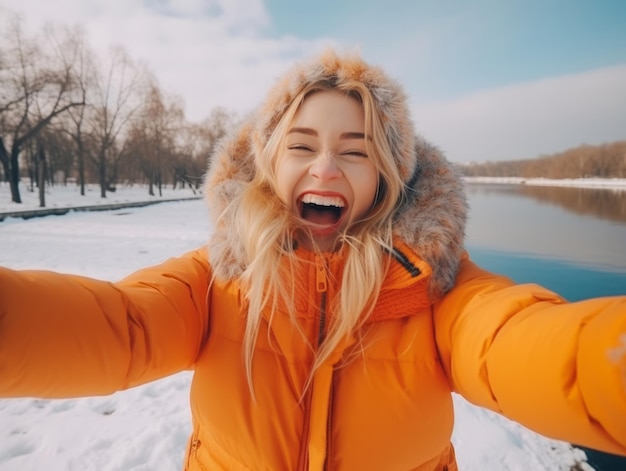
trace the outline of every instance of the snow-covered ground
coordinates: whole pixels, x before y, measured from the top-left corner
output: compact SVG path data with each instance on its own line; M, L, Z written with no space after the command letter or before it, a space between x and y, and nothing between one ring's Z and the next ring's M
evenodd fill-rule
M561 186L583 188L596 188L609 189L619 191L626 191L626 178L587 178L565 179L532 178L512 177L465 177L464 180L469 183L484 183L507 184L523 184L531 186Z
M0 400L0 471L76 470L87 471L174 471L181 470L186 441L191 429L188 396L191 372L183 372L168 378L110 396L66 400L10 399ZM156 263L198 246L206 240L210 230L203 201L197 200L102 212L71 212L63 216L49 216L27 220L8 218L0 223L0 265L16 268L42 268L113 280L120 278L136 268ZM569 470L571 465L584 458L584 453L564 443L546 439L488 411L473 406L455 395L456 423L453 437L461 471L544 471ZM50 190L49 201L69 203L81 198L72 188L57 187ZM119 189L112 198L127 198L136 201L147 196L145 188ZM0 184L0 211L14 211L14 204L9 203L8 187ZM24 192L26 206L30 200Z
M28 183L23 181L20 185L19 189L22 202L18 204L11 201L9 184L5 182L0 182L0 213L17 213L25 211L37 211L51 209L97 207L104 207L110 205L148 202L152 203L166 200L179 199L185 199L201 197L201 190L195 190L188 187L173 189L169 186L163 186L161 195L158 194L158 188L154 188L155 196L150 196L147 185L118 185L115 192L108 192L106 198L100 198L100 187L94 184L86 185L85 190L85 195L80 195L80 188L74 184L47 186L45 193L45 207L41 209L38 188L32 189Z

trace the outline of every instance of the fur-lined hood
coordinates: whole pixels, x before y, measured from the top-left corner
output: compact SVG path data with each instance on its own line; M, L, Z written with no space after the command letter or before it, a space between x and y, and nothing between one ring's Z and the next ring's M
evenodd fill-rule
M356 80L362 82L371 92L380 114L384 129L401 176L407 188L408 198L398 209L394 219L394 233L402 239L432 268L431 293L438 295L445 293L453 286L458 266L464 250L464 236L467 208L463 184L459 175L438 149L416 135L407 107L407 99L401 87L379 68L369 65L356 55L340 56L334 52L329 51L313 60L294 66L270 92L264 105L224 139L212 157L205 183L205 190L214 226L214 231L209 250L209 259L214 267L220 267L215 274L218 278L231 279L241 274L245 267L245 259L242 245L233 228L234 211L229 205L252 179L255 172L254 155L261 150L288 106L304 86L314 82L325 81L337 84L344 80Z

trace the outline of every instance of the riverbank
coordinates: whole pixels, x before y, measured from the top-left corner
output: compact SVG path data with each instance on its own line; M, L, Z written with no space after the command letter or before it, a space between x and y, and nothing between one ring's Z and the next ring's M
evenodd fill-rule
M61 215L73 210L78 211L98 211L143 206L172 201L198 199L202 197L202 191L188 188L189 187L173 189L169 186L163 186L160 197L158 193L158 189L154 187L155 196L149 195L148 185L121 185L117 187L115 192L108 192L106 198L100 198L100 187L96 185L86 185L85 190L85 195L80 195L80 188L75 185L57 185L47 187L45 193L46 207L40 207L38 190L31 191L27 185L20 185L20 195L23 203L15 203L11 201L10 186L5 182L0 182L0 221L6 217L27 218L49 215Z
M511 177L464 177L463 180L469 184L519 184L533 186L547 186L570 187L585 188L606 189L618 191L626 191L626 178L588 178L566 179L533 178Z

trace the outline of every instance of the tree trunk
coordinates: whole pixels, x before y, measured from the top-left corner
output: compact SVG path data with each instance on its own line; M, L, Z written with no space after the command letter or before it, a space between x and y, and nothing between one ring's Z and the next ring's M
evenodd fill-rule
M149 194L150 196L154 196L154 177L152 171L148 179L149 181Z
M79 176L78 174L80 189L80 195L85 197L85 165L84 146L81 140L78 144L78 164Z
M0 161L2 164L3 169L4 177L6 181L10 181L10 171L9 156L3 141L2 137L0 135Z
M21 199L19 191L19 168L17 164L19 152L19 147L14 146L13 144L11 154L10 156L1 137L0 138L0 160L2 163L6 179L9 183L12 201L16 203L21 203Z
M46 159L45 152L43 146L38 146L38 150L37 155L38 161L37 182L39 190L39 201L42 208L46 206L45 199L46 170Z
M37 154L35 153L30 156L29 163L27 171L29 180L28 189L29 193L34 193L35 189L35 186L37 186L38 176L38 172L39 164L37 160Z
M107 185L106 170L106 161L104 155L100 155L99 162L99 181L101 192L101 198L106 198Z
M19 188L20 177L19 164L19 147L14 144L12 148L10 160L10 184L12 199L13 202L18 203L22 203Z

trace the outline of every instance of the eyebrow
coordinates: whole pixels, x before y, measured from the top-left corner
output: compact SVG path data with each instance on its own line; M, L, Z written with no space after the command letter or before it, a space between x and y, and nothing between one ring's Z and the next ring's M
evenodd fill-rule
M288 130L287 134L295 133L299 133L314 136L318 136L317 130L310 128L298 127L294 127ZM365 139L364 133L358 132L344 132L338 137L341 139Z

